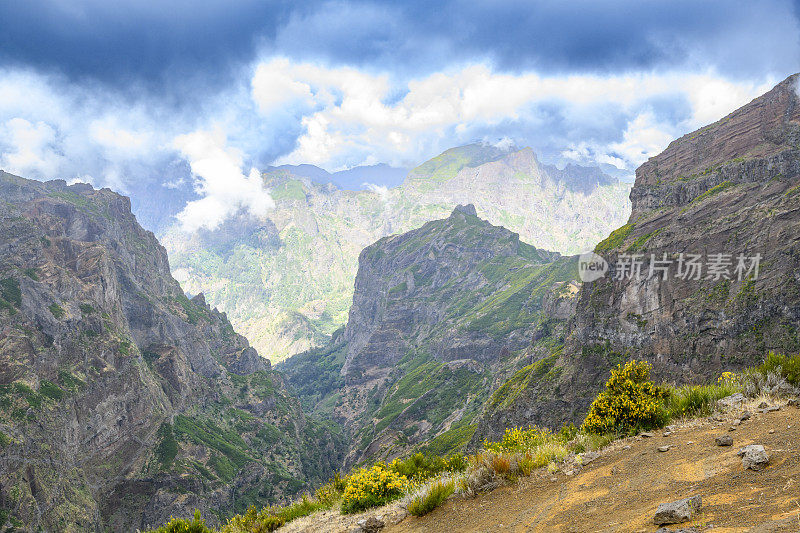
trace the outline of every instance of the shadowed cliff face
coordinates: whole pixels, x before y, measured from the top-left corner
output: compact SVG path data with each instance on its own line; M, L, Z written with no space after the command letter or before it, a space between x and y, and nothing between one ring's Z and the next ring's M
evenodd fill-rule
M595 251L606 259L611 267L606 277L581 285L570 337L557 365L564 370L559 380L549 383L535 380L528 382L512 406L486 411L476 434L497 434L503 425L538 423L556 426L565 421L581 422L589 403L615 363L631 358L651 360L657 378L679 382L714 379L724 370L735 370L758 363L768 350L800 351L800 99L795 89L799 75L794 75L752 102L719 121L672 142L666 150L640 166L631 196L633 211L629 221L597 246ZM697 280L694 272L678 278L681 253L686 261L691 253L699 256L702 270ZM630 265L641 260L641 276L631 275ZM749 270L755 256L760 255L758 275ZM665 279L661 270L649 273L649 266L669 266ZM747 268L736 272L740 255ZM724 264L715 274L713 263Z
M3 460L0 464L0 499L3 509L30 527L127 530L160 523L172 516L190 515L195 508L228 513L239 503L276 501L297 492L305 482L324 479L338 464L334 442L315 437L315 422L305 419L296 401L285 390L280 376L232 328L225 315L209 308L201 295L189 301L170 274L165 250L131 216L129 200L106 189L97 191L86 185L67 186L63 181L41 183L2 173L0 177L0 426ZM303 450L307 445L329 450L315 461Z

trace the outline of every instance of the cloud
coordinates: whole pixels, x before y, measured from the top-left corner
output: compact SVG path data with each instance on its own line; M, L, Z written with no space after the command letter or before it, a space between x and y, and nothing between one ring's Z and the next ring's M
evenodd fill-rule
M309 63L294 63L283 58L269 60L265 65L272 76L304 88L305 112L298 119L303 128L293 151L277 159L279 164L308 163L340 168L377 160L399 165L418 162L456 144L491 138L493 132L506 132L499 142L509 146L531 144L537 149L557 153L560 157L592 163L605 162L630 170L664 148L672 138L718 119L769 88L775 80L757 83L729 81L713 73L678 72L608 75L543 75L533 72L510 74L496 71L486 64L476 64L393 83L389 75ZM252 94L257 101L261 98L259 72L264 72L258 67ZM392 92L402 92L402 98L390 100ZM509 136L508 130L520 132Z
M177 216L183 230L191 232L200 228L215 229L227 218L241 210L256 216L262 216L269 210L274 208L274 203L268 191L263 188L261 176L257 169L252 168L247 176L242 171L243 158L240 151L226 146L225 135L221 132L197 131L176 137L173 144L189 162L192 173L195 178L195 189L203 198L189 202Z
M363 186L368 190L376 194L380 197L383 202L387 202L389 191L388 187L371 183L364 183Z
M24 174L30 172L36 173L53 174L57 171L63 159L61 155L57 153L55 146L56 140L56 132L52 127L41 121L33 123L22 118L13 118L6 121L2 126L2 136L7 140L8 150L0 155L0 165Z

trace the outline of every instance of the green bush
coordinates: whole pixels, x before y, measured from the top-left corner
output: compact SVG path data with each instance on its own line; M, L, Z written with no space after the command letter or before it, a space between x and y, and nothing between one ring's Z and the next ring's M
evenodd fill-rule
M443 472L460 472L466 469L467 462L463 455L459 454L444 457L435 455L425 455L421 453L416 453L404 459L395 459L389 465L389 469L413 481L423 481L431 478Z
M800 355L789 356L784 354L777 354L773 352L769 352L764 361L756 370L765 376L772 372L779 374L790 384L796 386L800 385Z
M434 482L411 500L408 506L409 513L414 516L422 516L430 512L442 504L454 492L455 486L453 479L447 480L438 480Z
M53 316L57 319L63 318L62 317L66 314L64 309L59 305L57 303L53 303L48 307Z
M620 364L613 370L604 390L600 392L592 404L582 427L584 431L591 433L615 433L628 434L663 426L669 419L668 413L662 402L669 397L669 391L665 388L654 384L650 379L651 365L643 361L631 361L624 365Z
M39 393L42 395L55 401L62 400L65 394L63 390L53 383L49 381L43 380L40 383Z
M151 531L150 533L214 533L214 530L205 525L205 520L201 518L200 510L195 510L194 516L192 520L173 518L165 525Z
M670 390L666 403L669 418L692 417L709 415L713 410L717 400L740 391L740 387L729 381L720 380L718 384L704 385L688 385Z

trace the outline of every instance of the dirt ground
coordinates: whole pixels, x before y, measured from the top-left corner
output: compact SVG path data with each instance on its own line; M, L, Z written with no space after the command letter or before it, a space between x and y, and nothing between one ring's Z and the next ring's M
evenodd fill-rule
M719 416L724 421L698 420L677 428L669 437L659 431L651 438L638 437L617 442L603 451L600 457L569 477L560 471L554 476L542 472L521 481L518 485L504 487L473 499L452 498L446 504L421 518L407 517L399 523L385 528L385 533L482 532L511 531L528 532L653 532L658 528L651 522L658 504L696 495L702 495L702 511L695 520L681 525L717 533L752 532L800 532L800 409L784 406L780 411L755 414L732 431L728 431L738 412ZM770 457L770 465L760 473L744 469L736 451L747 444L763 444ZM722 434L731 434L735 443L730 447L717 447L713 439ZM659 452L656 448L669 444L675 446L666 452Z

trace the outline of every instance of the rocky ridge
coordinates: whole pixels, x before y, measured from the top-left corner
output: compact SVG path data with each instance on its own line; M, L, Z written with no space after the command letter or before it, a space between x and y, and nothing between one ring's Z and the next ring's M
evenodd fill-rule
M310 484L327 478L339 464L338 443L325 427L304 415L296 399L285 390L282 377L232 328L225 315L208 306L201 295L189 300L170 274L166 252L151 233L142 229L131 214L129 200L108 190L57 181L42 183L0 172L0 447L0 502L5 518L47 530L129 530L162 523L172 515L190 515L194 508L201 509L212 523L247 504L284 500Z

